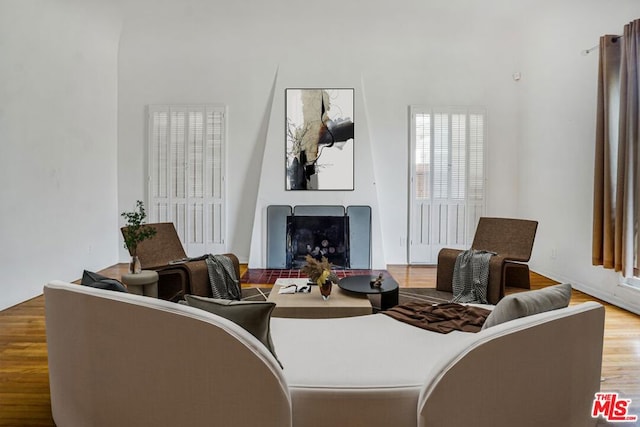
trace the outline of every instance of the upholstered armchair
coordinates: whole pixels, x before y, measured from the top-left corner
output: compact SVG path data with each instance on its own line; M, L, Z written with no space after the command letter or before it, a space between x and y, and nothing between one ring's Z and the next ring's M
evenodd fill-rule
M480 217L471 249L491 251L497 254L491 258L489 268L489 281L487 289L487 299L489 303L496 304L504 295L505 286L530 288L528 262L530 258L537 229L538 221L504 218ZM463 250L444 248L439 253L438 257L436 289L440 291L452 292L453 274L456 258Z
M142 268L157 271L159 275L158 288L158 297L167 300L175 300L180 298L185 294L189 294L208 297L212 295L207 266L205 260L200 260L177 263L174 262L187 257L173 223L152 223L147 225L156 228L156 235L138 244L137 252ZM231 259L234 265L236 276L240 279L239 260L235 254L223 254Z

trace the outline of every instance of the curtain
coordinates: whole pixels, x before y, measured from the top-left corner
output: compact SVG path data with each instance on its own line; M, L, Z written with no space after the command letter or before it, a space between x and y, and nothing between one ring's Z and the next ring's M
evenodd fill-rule
M638 192L640 188L638 180L639 156L639 77L638 70L640 26L640 19L626 25L623 36L604 35L600 40L600 58L599 63L595 162L592 264L620 271L626 278L638 273L637 243L640 236L637 231L640 196Z

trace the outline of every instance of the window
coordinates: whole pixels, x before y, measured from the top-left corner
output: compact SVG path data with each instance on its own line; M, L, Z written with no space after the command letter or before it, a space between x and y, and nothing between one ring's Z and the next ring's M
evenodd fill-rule
M156 105L149 106L148 119L149 201L148 205L149 222L173 222L188 255L197 256L209 253L225 252L225 157L226 121L225 108L221 106L206 105L173 106Z
M482 109L460 108L439 108L411 107L411 150L411 193L409 257L411 263L435 263L438 251L443 247L456 247L465 248L470 245L478 219L484 212L485 178L486 114Z

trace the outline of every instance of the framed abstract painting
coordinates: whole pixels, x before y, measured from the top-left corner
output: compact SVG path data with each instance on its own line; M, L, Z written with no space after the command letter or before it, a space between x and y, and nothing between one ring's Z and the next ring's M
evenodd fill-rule
M354 89L285 89L286 143L286 181L285 190L328 190L347 191L354 190Z

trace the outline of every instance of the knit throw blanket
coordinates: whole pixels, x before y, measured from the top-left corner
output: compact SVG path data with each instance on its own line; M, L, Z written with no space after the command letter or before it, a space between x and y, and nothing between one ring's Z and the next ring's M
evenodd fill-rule
M209 279L212 291L212 297L218 299L241 300L241 290L239 282L239 278L236 277L235 270L233 263L229 258L223 255L214 255L208 254L205 259L208 270Z
M472 249L461 252L457 257L454 268L452 288L454 296L452 302L459 303L476 303L487 304L487 289L489 274L489 264L491 256L496 254L492 252L475 250Z

